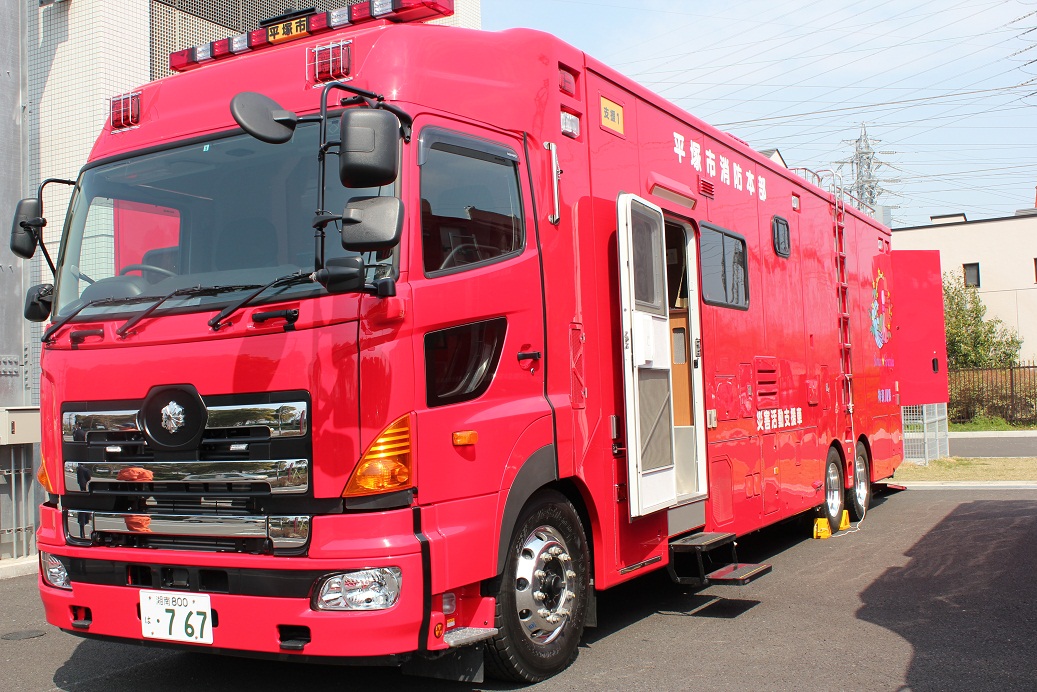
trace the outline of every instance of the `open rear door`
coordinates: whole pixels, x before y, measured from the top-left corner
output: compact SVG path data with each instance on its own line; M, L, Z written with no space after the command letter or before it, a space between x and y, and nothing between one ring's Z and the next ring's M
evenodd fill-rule
M618 200L618 252L623 338L626 450L628 465L628 494L631 518L672 506L676 502L670 346L664 242L664 217L660 208L634 195L622 193Z

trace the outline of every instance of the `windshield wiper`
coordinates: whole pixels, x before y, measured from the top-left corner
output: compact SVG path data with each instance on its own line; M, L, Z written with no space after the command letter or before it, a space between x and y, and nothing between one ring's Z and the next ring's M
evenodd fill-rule
M246 284L244 285L228 285L208 287L199 286L177 289L161 297L152 296L148 299L156 301L145 310L132 317L120 326L116 331L117 336L123 337L135 326L150 315L165 302L175 297L192 296L212 296L227 292L240 291L259 288L259 284Z
M313 274L300 271L277 278L265 285L259 287L254 291L237 302L225 308L218 314L209 320L208 325L216 332L224 326L223 320L247 305L268 289L281 286L286 287L298 284L314 281Z
M155 299L154 297L146 296L134 296L130 297L109 297L97 299L83 303L74 309L69 313L52 324L43 334L41 340L44 343L49 343L53 335L62 327L69 322L85 309L104 305L129 304Z

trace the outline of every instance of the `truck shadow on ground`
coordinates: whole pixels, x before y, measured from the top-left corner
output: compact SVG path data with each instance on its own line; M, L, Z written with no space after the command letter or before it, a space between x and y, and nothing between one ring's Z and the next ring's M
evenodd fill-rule
M882 626L904 638L914 649L906 681L912 691L956 689L971 690L1035 689L1034 662L1037 658L1037 510L1037 501L975 501L961 504L905 553L910 560L906 566L889 568L863 592L857 618Z

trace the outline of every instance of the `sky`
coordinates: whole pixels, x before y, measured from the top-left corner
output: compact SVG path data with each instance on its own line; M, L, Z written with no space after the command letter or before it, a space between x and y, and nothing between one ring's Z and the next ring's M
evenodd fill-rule
M965 213L969 220L1013 216L1016 210L1037 207L1037 0L864 0L827 2L738 0L727 4L697 0L482 0L482 28L490 31L522 26L549 32L584 51L707 122L748 142L755 149L778 148L789 167L839 170L848 183L854 179L850 162L863 125L881 163L875 172L884 191L877 202L892 208L892 227L926 225L934 215Z

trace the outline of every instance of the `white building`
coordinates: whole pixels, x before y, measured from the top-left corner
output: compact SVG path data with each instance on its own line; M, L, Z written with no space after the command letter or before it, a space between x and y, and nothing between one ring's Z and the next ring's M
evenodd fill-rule
M894 250L936 249L940 251L943 271L959 271L967 283L975 285L987 309L987 317L998 317L1010 328L1015 329L1023 341L1019 359L1026 361L1037 360L1037 209L1025 209L1010 217L968 221L964 214L934 216L930 225L894 229L892 244Z
M9 32L13 36L27 36L27 88L21 102L27 142L21 196L34 196L41 181L48 178L75 179L110 111L110 98L169 74L169 53L257 28L262 20L303 8L315 7L319 12L353 4L359 0L211 0L207 2L176 0L128 0L116 4L108 0L20 0L9 4L14 17L22 13L25 31ZM45 189L44 208L48 222L44 238L55 256L70 188L53 184ZM434 22L481 29L481 0L455 0L455 15ZM38 258L17 291L14 308L19 315L27 286L51 281L49 269ZM24 340L31 356L27 364L33 397L38 399L39 328L24 330L35 335ZM13 213L13 202L8 202L7 213ZM7 42L4 51L18 43Z

